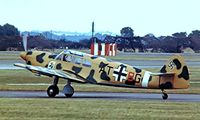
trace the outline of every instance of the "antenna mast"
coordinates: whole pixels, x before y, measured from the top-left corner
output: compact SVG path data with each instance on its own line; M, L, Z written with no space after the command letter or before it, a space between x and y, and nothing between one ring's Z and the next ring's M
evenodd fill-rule
M92 23L92 39L94 36L94 20Z

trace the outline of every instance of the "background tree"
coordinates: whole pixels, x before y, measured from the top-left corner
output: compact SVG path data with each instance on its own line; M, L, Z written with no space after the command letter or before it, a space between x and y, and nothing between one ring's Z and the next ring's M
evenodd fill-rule
M156 37L152 34L150 33L148 34L143 37L143 41L142 42L144 47L148 49L149 48L153 48L153 50L158 50L160 45L160 43L159 38Z
M171 35L176 38L181 38L179 39L183 38L186 38L187 37L187 33L185 32L178 32Z
M133 32L134 32L132 28L130 27L125 27L120 30L121 36L122 37L126 37L131 38L135 35L134 34Z
M6 23L3 27L4 35L11 36L16 36L20 34L17 28L14 26L7 23L7 25Z
M0 25L0 33L1 37L3 35L5 35L4 28L4 27Z
M121 29L120 32L121 33L120 42L121 45L119 45L123 48L122 49L126 50L124 49L128 49L132 48L132 45L131 45L133 42L133 35L134 37L133 29L130 27L125 27Z
M162 36L162 39L160 39L160 47L164 52L171 53L176 53L177 51L177 42L175 38L171 36Z
M172 38L173 36L176 42L177 47L177 51L178 53L181 52L181 48L188 47L189 47L191 43L192 42L188 39L187 34L186 32L179 32L172 34Z
M193 30L195 31L191 31L193 32L188 35L188 36L191 42L191 46L195 51L199 51L200 49L200 31L198 30Z
M90 39L84 39L79 41L80 45L81 48L85 48L89 49L91 44L91 43Z
M7 48L19 48L20 44L19 37L19 33L18 29L14 26L7 23L8 24L6 24L2 26L0 24L0 50L7 50Z

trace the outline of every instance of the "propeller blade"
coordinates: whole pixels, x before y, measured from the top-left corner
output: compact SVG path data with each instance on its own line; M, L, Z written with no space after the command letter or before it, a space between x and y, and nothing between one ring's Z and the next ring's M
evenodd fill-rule
M25 51L27 51L27 35L24 35L23 38L22 42L23 40L23 46Z

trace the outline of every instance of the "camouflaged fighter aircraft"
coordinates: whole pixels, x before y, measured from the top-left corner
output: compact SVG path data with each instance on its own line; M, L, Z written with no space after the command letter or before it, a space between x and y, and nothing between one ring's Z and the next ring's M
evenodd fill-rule
M21 67L26 69L37 75L43 75L53 77L53 83L48 87L47 91L48 97L55 97L59 93L59 89L57 85L59 80L59 78L63 78L67 80L67 84L64 86L63 91L66 97L72 97L74 90L72 86L71 87L71 82L85 83L89 83L93 84L114 86L125 87L142 88L157 89L161 89L163 94L162 98L167 100L168 96L164 89L184 89L189 87L189 74L188 69L182 57L178 55L171 57L165 65L161 69L159 73L153 73L145 70L139 69L129 65L118 62L114 62L106 59L102 57L95 56L88 54L80 52L69 50L65 50L58 55L54 55L48 52L38 51L33 51L23 52L19 55L26 61L27 64L16 63L15 66Z

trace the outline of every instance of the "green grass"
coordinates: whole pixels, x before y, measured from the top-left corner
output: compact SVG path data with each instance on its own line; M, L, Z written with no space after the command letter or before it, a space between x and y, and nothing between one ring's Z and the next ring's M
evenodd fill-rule
M20 98L0 98L0 119L4 120L7 119L31 120L40 119L46 119L50 120L59 119L65 119L72 120L76 119L85 120L96 119L100 120L105 119L112 120L110 119L119 120L129 119L140 120L169 120L173 119L180 120L198 120L200 117L200 103L184 103L161 101L137 101L115 100L99 100L95 99L91 100L81 99L54 99L38 98L40 99L32 98L28 98L24 99Z
M0 60L20 60L19 54L21 53L18 51L0 51Z

